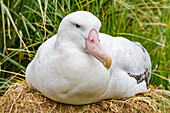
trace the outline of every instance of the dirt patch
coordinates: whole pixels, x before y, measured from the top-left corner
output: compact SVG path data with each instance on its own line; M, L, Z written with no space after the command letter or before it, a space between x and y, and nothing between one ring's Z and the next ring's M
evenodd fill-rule
M116 112L123 113L128 112L132 113L132 112L136 113L140 112L151 113L156 112L160 113L165 112L170 113L170 91L164 90L150 86L150 87L147 93L141 94L138 95L127 99L117 100L112 99L86 105L77 106L73 105L70 105L59 103L49 99L41 94L37 92L32 91L25 85L18 83L16 83L12 85L4 95L4 96L0 98L0 112L3 113L9 112L13 113L17 112L22 113L29 112L27 113L37 112L35 113L43 112L48 113L46 112L53 113L60 112L62 113L67 112L65 113L71 112L75 113L80 112L90 112L88 113L95 112L113 112L118 113Z

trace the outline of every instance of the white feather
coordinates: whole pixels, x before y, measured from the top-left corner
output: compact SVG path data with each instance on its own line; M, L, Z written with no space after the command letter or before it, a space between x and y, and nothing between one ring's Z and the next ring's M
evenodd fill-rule
M99 20L89 12L80 11L69 15L61 22L58 33L43 43L39 48L36 55L32 61L31 61L26 70L26 79L28 84L31 88L39 91L46 96L56 101L69 104L85 104L99 101L104 99L115 98L121 98L133 96L140 92L145 92L147 89L145 80L139 83L137 81L134 77L130 77L127 73L131 73L137 76L138 75L145 72L146 67L150 73L151 67L150 57L147 52L144 53L140 46L124 38L120 37L112 37L103 33L99 33L100 42L105 51L106 51L111 55L112 59L112 64L110 69L108 70L104 67L102 63L100 62L85 50L84 40L82 37L86 38L90 29L94 28L99 31L101 24ZM72 25L69 21L73 22L73 24L80 24L82 28L78 29Z

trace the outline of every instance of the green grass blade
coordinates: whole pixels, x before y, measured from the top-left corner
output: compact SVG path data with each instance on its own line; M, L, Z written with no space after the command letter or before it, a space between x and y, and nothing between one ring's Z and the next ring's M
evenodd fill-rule
M1 0L1 9L2 19L2 23L3 33L4 47L4 52L6 49L6 40L5 27L4 14L4 7L3 0Z
M19 67L25 71L26 71L26 68L14 60L8 57L1 53L0 52L0 56L4 57L5 58L9 60L7 61L9 61L16 66Z

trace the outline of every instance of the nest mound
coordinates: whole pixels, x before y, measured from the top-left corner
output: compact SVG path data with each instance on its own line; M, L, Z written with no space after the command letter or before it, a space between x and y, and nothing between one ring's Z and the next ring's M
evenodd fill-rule
M143 112L147 113L160 112L158 113L165 112L170 113L170 91L164 90L158 88L150 87L147 93L137 95L133 97L125 99L119 100L114 100L112 99L86 105L78 105L80 106L73 105L69 105L56 102L47 98L41 94L37 92L32 91L25 85L18 83L16 83L12 85L4 95L4 96L0 98L0 112L26 112L30 113L35 112L37 113L42 112L47 112L51 113L62 112L62 113L67 112L74 112L72 113L79 112L115 112L124 113L131 112L129 113L135 112L133 113Z

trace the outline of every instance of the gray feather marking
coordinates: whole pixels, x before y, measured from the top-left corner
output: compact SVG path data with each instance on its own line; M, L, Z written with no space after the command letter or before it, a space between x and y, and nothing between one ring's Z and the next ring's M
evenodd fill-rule
M149 84L149 79L150 73L148 69L145 69L147 70L143 73L138 75L136 75L129 73L127 74L131 77L133 77L137 80L137 84L141 83L144 79L146 81L146 85L148 88Z
M142 45L138 42L133 42L142 49L145 54L146 51Z

